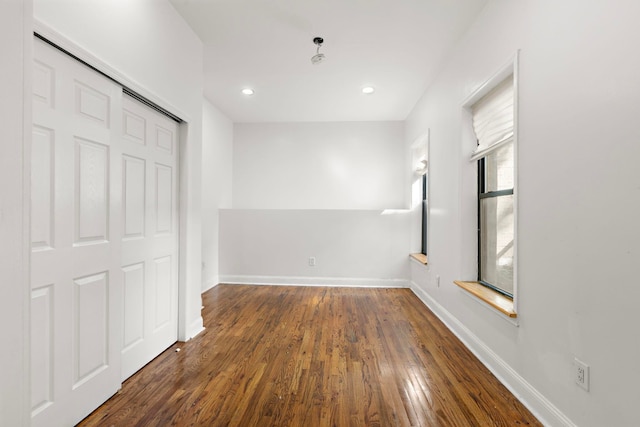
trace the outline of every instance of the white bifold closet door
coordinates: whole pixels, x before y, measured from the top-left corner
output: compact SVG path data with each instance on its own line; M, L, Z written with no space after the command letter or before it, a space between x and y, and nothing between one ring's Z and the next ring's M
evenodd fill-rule
M119 389L122 381L174 342L177 337L177 162L177 126L175 122L125 97L120 86L41 41L34 40L31 206L31 397L33 426L71 426L84 418Z

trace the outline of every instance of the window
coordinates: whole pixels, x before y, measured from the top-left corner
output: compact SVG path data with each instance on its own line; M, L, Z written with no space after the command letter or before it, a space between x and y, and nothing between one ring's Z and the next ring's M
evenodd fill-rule
M478 281L509 297L513 298L513 267L514 221L513 199L514 187L514 167L513 142L503 146L478 161Z
M514 211L515 172L514 137L514 104L513 73L494 88L471 106L473 121L473 129L479 144L471 160L477 162L478 186L477 214L478 236L478 282L512 299L514 292L514 242L515 234Z
M412 240L412 245L417 252L419 247L419 252L412 253L411 257L424 264L427 264L428 244L427 236L429 220L428 193L429 144L429 129L415 140L411 147L411 163L414 175L414 180L412 181L411 200L411 207L413 212L415 212L415 221L416 233ZM421 231L418 238L418 230Z
M426 170L422 177L422 214L421 222L422 226L421 231L421 253L426 256L427 254L427 240L428 224L427 217L428 219L427 190L427 175Z

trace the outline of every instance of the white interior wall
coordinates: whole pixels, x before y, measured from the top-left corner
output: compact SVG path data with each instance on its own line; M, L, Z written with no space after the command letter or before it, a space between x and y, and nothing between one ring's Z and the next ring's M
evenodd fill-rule
M241 123L235 125L234 135L233 182L233 207L239 209L399 209L405 207L404 179L403 122L320 122L316 123Z
M381 210L328 210L233 209L220 211L220 261L221 281L227 283L323 284L328 285L367 286L405 286L408 275L408 248L409 235L408 216L406 212L383 214ZM309 266L309 257L315 257L316 266Z
M636 126L640 93L640 57L635 54L640 36L640 3L628 0L601 2L530 0L518 2L494 0L488 6L451 53L438 78L415 107L406 124L406 146L427 128L431 129L430 175L431 183L431 225L429 267L410 264L416 290L493 370L550 425L629 426L638 424L635 406L640 399L636 384L640 378L640 371L631 368L640 357L635 314L640 289L635 282L637 259L640 252L640 209L639 184L640 132ZM475 279L475 166L467 161L469 143L463 141L462 101L516 52L520 50L518 193L518 328L452 284L454 279ZM576 356L591 366L591 388L588 393L574 384L572 362ZM435 276L441 276L440 288L435 284Z
M182 129L186 144L182 144L180 153L181 177L180 199L182 208L187 212L181 219L181 275L180 296L181 314L179 330L179 338L183 340L190 338L202 330L201 305L201 231L202 103L203 71L202 43L167 0L116 1L88 0L83 1L49 0L34 0L34 15L37 21L82 49L81 57L91 63L93 58L83 58L86 52L108 66L107 72L113 71L143 95L176 114L189 123Z
M29 307L28 260L30 248L28 223L25 219L29 201L28 193L24 192L29 173L31 122L30 62L31 52L32 13L30 1L14 0L0 1L0 55L2 62L0 69L0 114L3 132L0 142L0 229L0 320L6 349L0 354L0 426L29 426Z
M219 283L219 209L232 207L232 166L233 144L233 123L205 98L203 106L203 137L202 160L202 260L202 292Z
M394 285L408 277L409 227L407 213L382 214L383 210L405 208L406 193L404 189L405 163L402 122L323 122L319 123L275 123L235 124L234 129L233 162L233 209L222 211L220 217L220 280L224 282L333 284L356 285ZM309 266L308 257L316 257L317 266Z

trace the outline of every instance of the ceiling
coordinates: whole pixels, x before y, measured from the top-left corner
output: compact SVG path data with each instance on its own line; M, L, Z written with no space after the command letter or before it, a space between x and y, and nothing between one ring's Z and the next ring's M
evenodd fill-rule
M234 122L380 121L405 119L428 85L444 56L481 10L488 0L169 0L204 42L204 95ZM310 58L317 52L312 39L317 36L325 38L320 50L327 58L321 64L313 65ZM361 89L365 86L373 86L376 92L366 96ZM241 90L247 87L254 89L254 96L242 95Z

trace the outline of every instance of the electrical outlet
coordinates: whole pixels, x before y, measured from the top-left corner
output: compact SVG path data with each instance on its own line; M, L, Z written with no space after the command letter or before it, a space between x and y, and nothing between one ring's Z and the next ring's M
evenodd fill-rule
M574 377L576 384L585 390L589 392L589 365L583 362L576 358L574 358Z
M314 257L309 257L308 264L310 266L316 266L316 258Z

